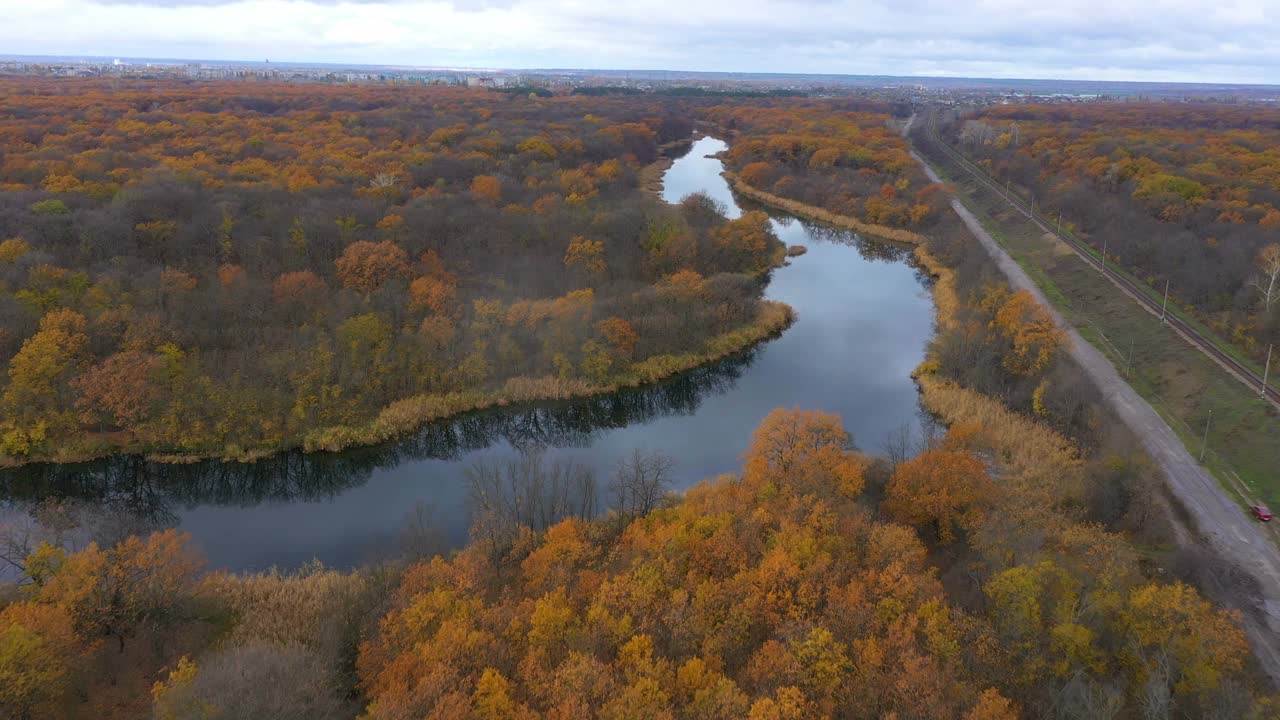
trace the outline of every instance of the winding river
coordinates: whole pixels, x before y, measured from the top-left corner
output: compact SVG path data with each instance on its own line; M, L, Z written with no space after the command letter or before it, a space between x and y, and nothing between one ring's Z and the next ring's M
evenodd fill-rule
M192 535L213 567L240 570L295 567L313 559L346 568L397 551L408 523L426 523L449 545L464 543L468 526L465 469L480 459L506 459L527 447L545 447L548 461L571 461L592 468L602 486L620 457L637 447L661 451L673 457L678 488L738 467L753 428L774 407L798 407L839 413L859 448L876 452L889 432L919 423L918 396L909 372L922 361L935 318L925 276L912 264L909 250L771 213L775 230L788 245L804 244L809 251L773 273L767 295L795 307L799 320L784 334L745 353L660 384L590 399L484 412L434 424L397 443L334 454L285 453L256 463L201 462L189 465L160 465L129 456L82 464L29 466L0 474L0 493L10 512L21 511L33 501L52 496L83 498L146 527L176 526ZM727 148L721 140L703 137L665 173L663 195L670 203L699 190L724 203L731 217L740 216L744 202L735 198L721 174L721 161L710 156Z

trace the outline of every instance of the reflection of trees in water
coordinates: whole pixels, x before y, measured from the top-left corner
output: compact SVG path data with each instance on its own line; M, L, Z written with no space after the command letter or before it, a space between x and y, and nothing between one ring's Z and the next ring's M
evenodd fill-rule
M285 452L251 463L209 461L186 464L161 464L136 456L118 456L88 463L31 465L0 472L0 499L26 508L48 498L73 498L129 515L131 520L149 528L176 524L173 507L191 507L204 504L251 506L270 501L303 501L329 498L367 481L376 469L424 459L454 460L503 440L522 450L539 447L587 447L599 433L665 416L693 414L707 395L727 392L754 360L759 347L730 358L693 370L667 382L585 399L479 412L431 424L402 441L337 453Z
M800 223L808 236L820 242L849 246L855 248L863 258L869 261L910 264L913 256L913 249L908 245L867 237L851 231L801 220L792 220Z
M799 224L804 231L807 239L815 242L842 245L855 248L864 259L871 261L912 264L913 248L901 243L870 237L849 230L815 222L794 216L745 198L735 198L744 211L758 209L768 212L772 219L784 227Z
M547 462L540 448L520 452L517 457L499 461L482 459L466 468L468 488L468 510L471 517L470 537L482 545L494 560L503 557L513 548L524 530L542 531L566 517L591 518L596 516L598 491L594 475L589 467L572 462Z
M368 453L378 456L373 467L384 467L422 459L455 460L464 455L504 441L521 451L541 447L588 447L601 432L622 428L665 416L694 414L705 396L727 392L754 360L760 348L754 348L731 358L686 372L677 378L660 384L624 389L613 393L570 401L522 406L473 413L448 421L430 424L412 436L387 445L330 456L336 458L359 453Z
M3 472L0 476L0 497L17 505L34 504L53 499L74 500L83 505L91 505L125 523L142 528L159 528L173 525L177 519L171 509L173 488L159 465L135 456L123 456L105 460L67 465L50 464L27 466ZM190 473L192 466L179 466L174 468Z
M846 230L788 217L787 222L799 222L805 229L807 235L816 241L843 245L855 248L864 259L874 262L901 263L914 270L917 281L924 287L931 287L934 279L914 258L914 249L910 246L890 241L871 238Z

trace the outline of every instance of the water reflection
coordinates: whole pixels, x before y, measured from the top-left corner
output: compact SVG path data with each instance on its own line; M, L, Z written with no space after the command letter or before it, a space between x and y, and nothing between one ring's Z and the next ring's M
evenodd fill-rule
M288 452L250 463L209 461L175 465L150 461L138 456L117 456L87 463L31 465L0 472L0 498L19 507L50 498L76 499L126 511L149 526L162 527L177 524L176 506L190 508L206 504L247 507L264 503L327 500L368 481L375 470L423 460L457 460L473 452L504 443L519 451L541 448L589 447L602 432L648 422L664 416L695 414L705 397L730 390L759 353L758 347L660 383L577 400L477 412L427 425L414 435L392 443L337 453Z

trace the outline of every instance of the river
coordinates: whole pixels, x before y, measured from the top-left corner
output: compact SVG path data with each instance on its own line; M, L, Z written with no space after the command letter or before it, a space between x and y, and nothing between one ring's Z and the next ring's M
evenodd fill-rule
M191 534L214 568L237 570L295 567L313 559L346 568L396 552L409 525L426 526L448 546L465 542L468 524L466 468L477 461L510 458L521 448L544 447L547 461L572 461L591 468L602 486L620 458L635 448L661 451L674 458L677 489L738 467L752 430L773 407L798 407L839 413L860 449L876 452L890 431L919 424L918 394L909 374L921 361L933 331L934 313L925 275L911 263L910 250L771 213L775 230L786 243L806 245L808 252L774 271L766 295L794 307L799 318L784 334L745 353L660 384L591 399L484 412L430 425L407 439L383 446L330 454L285 453L256 463L201 462L188 465L155 464L136 457L118 457L90 463L28 466L0 474L0 493L13 513L46 496L82 497L143 528L175 526ZM664 199L672 202L699 190L724 203L730 217L740 216L745 201L734 198L713 155L727 147L720 139L701 138L664 173Z

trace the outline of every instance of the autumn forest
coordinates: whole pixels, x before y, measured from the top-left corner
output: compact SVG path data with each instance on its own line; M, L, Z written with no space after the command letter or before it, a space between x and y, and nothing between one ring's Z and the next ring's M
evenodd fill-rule
M484 92L443 89L416 96L381 88L260 88L250 97L237 86L158 87L112 92L96 87L47 89L6 85L0 253L0 354L7 364L0 455L16 461L136 449L165 454L242 456L285 447L336 448L379 440L432 418L502 401L568 396L662 377L743 346L785 326L787 309L762 303L758 274L778 261L782 249L758 213L730 223L704 202L669 209L639 188L638 171L657 158L659 144L687 138L691 119L647 100L532 101Z
M1280 342L1280 167L1280 115L1274 112L1228 105L1136 104L992 108L948 127L949 136L999 178L1013 183L1038 197L1046 214L1062 216L1062 223L1144 281L1161 288L1169 281L1171 297L1248 353L1261 358L1270 344Z
M49 496L0 516L0 716L16 718L582 720L1059 720L1277 717L1280 700L1250 652L1248 606L1224 591L1216 560L1186 538L1185 520L1139 440L1115 417L1069 352L1071 340L1029 291L1013 289L950 205L951 189L930 179L902 133L904 110L873 99L615 93L551 94L383 84L0 79L0 462L15 466L129 453L172 462L210 456L241 462L286 450L327 453L394 440L429 422L482 408L588 396L654 383L769 342L805 317L765 294L788 257L771 212L881 240L910 261L935 309L932 338L912 376L922 417L919 433L855 439L841 417L820 408L778 407L758 424L733 470L677 489L674 458L655 448L630 449L606 478L533 449L468 465L469 542L457 549L406 539L395 556L362 565L232 572L211 565L180 529L126 530L66 497ZM1091 110L994 109L951 131L993 170L1055 197L1080 230L1100 238L1112 210L1132 235L1158 224L1174 250L1135 240L1110 245L1137 272L1190 272L1178 297L1252 349L1278 332L1253 288L1275 227L1274 127L1253 127L1243 114L1201 112L1138 130L1150 107ZM726 181L752 204L737 218L705 193L666 204L655 191L662 170L700 133L724 138ZM1206 144L1195 139L1226 126L1229 140Z

